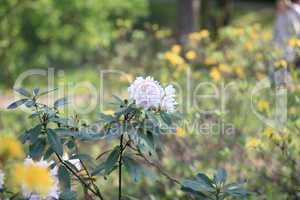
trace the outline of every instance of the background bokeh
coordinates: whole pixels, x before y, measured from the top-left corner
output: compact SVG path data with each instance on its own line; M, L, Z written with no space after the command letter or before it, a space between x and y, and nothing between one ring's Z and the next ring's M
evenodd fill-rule
M90 123L98 119L95 112L103 108L107 113L111 109L108 103L114 93L127 98L126 88L136 76L153 76L163 84L174 83L178 91L179 110L187 117L176 134L161 139L165 142L160 152L159 159L164 169L175 177L183 179L201 171L212 175L216 168L223 167L228 171L232 180L239 178L247 179L247 188L254 193L250 199L275 200L291 199L295 200L300 198L299 131L300 125L299 102L299 69L292 63L285 61L280 51L270 46L275 16L275 1L267 0L198 0L51 0L0 0L0 134L20 134L30 127L32 120L27 118L25 111L9 111L5 108L14 97L13 88L17 78L24 72L31 69L43 69L54 74L54 86L59 88L55 96L71 96L71 106L65 111L65 115L72 115L88 108L91 103L91 96L95 99L96 105L91 112L79 114L84 123ZM295 87L288 91L288 120L284 129L278 132L274 130L259 119L253 110L266 117L274 117L276 96L273 87L251 97L250 93L259 80L268 79L273 68L285 68L291 66L290 71ZM144 200L182 200L191 198L162 176L156 180L143 179L140 183L133 183L128 177L124 186L125 193ZM37 87L47 90L48 80L43 76L33 76L20 83L22 87L30 89ZM113 176L99 182L109 200L113 199L116 194L117 179ZM107 144L103 142L93 143L81 142L81 150L95 156L107 148ZM222 94L214 99L199 99L192 93L196 90L198 94L214 94L215 87L197 87L200 82L211 82ZM96 99L86 87L86 83L90 84L97 90ZM109 73L104 78L100 76L103 69L122 73ZM223 134L228 127L234 127L233 134ZM234 82L236 86L222 90L229 82ZM203 132L201 124L214 127ZM295 42L288 44L299 49L299 43ZM221 105L221 98L225 98L225 111ZM213 112L202 112L205 110L213 110ZM101 87L104 92L100 93Z

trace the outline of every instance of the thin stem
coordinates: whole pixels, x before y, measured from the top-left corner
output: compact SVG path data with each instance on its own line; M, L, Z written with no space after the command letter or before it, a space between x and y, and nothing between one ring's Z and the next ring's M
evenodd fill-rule
M119 164L119 192L118 199L121 200L122 198L122 164L123 154L122 156L124 148L123 147L123 133L120 138L120 149Z
M56 157L57 157L61 164L62 164L78 179L81 183L81 184L85 186L87 190L91 191L94 195L98 197L102 200L104 200L104 199L98 188L94 188L96 189L96 191L92 188L91 188L89 184L84 181L82 177L77 174L72 168L68 166L60 156L55 152ZM47 124L45 119L46 118L39 116L40 121L44 128L45 133L47 133ZM36 102L34 106L36 110L38 113L39 109L37 103ZM96 187L96 184L95 186L93 182L93 187ZM86 171L88 172L87 169Z
M217 200L221 199L219 198L220 190L221 189L217 188L216 195L216 200Z
M106 151L105 151L96 157L96 160L98 160L103 156L108 153L112 151L113 150L108 150Z
M91 191L94 195L99 197L101 200L105 200L104 199L101 194L98 193L89 186L90 185L86 183L81 176L78 175L72 168L67 165L59 155L55 152L56 157L57 157L61 164L62 164L77 178L81 183L82 184L84 185L87 190Z
M98 187L95 183L94 180L90 174L86 166L82 160L80 158L79 160L81 165L86 173L86 174L88 177L93 187L98 195L96 196L102 197L102 195ZM77 144L76 145L76 153L79 154L79 152Z
M153 166L164 176L170 180L170 181L180 185L182 184L176 179L172 177L167 173L163 170L161 168L159 165L151 161L145 156L140 152L139 153L139 150L137 155L143 158L149 165Z

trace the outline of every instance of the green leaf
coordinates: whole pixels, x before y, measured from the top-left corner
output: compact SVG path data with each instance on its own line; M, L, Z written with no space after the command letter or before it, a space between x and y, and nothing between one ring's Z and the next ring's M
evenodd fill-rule
M95 132L90 129L86 128L79 131L74 131L67 129L61 128L57 128L59 129L55 129L55 131L59 136L66 137L73 137L78 139L87 140L100 140L104 138L104 134Z
M151 121L155 124L159 124L159 120L158 120L156 115L151 111L147 111L146 114L150 121Z
M155 147L154 138L153 134L149 133L144 134L142 130L139 130L138 133L137 137L139 137L137 143L138 148L145 154L151 155L155 155Z
M36 97L39 93L40 89L38 88L34 88L33 91L33 93Z
M66 145L69 149L73 149L76 145L74 139L71 138L66 144Z
M98 114L104 122L108 123L114 121L115 119L112 115L108 115L104 113L100 112L97 112L97 116Z
M28 118L33 119L39 116L44 112L42 111L37 111L39 112L34 112L34 113L28 116Z
M200 198L201 199L207 198L208 196L208 195L203 193L203 192L199 190L199 184L195 181L190 180L186 180L180 185L182 185L181 190L183 190L185 192L190 193L195 196Z
M106 174L111 172L116 164L118 160L120 151L120 147L118 146L116 147L115 148L108 157L105 162L105 168Z
M71 127L74 128L78 128L78 126L74 120L74 119L59 117L54 117L49 120L53 122L54 122L60 125L61 126Z
M45 153L43 157L44 157L45 160L49 159L50 157L54 152L52 148L50 147L49 146Z
M138 198L127 195L126 194L126 198L128 198L128 200L140 200Z
M104 162L97 166L92 175L98 175L96 174L106 175L110 174L115 168L117 162L119 158L120 148L120 146L116 146L114 149L107 158Z
M196 177L197 182L198 182L203 185L205 185L205 187L212 188L213 190L214 186L213 188L213 184L212 180L209 179L208 176L202 173L198 173Z
M168 113L161 111L160 114L161 117L164 122L165 123L169 126L172 125L172 120Z
M15 88L14 90L18 93L26 97L30 98L31 96L31 94L29 92L22 88Z
M195 191L202 192L200 193L206 194L215 192L215 188L211 187L208 187L207 185L197 181L198 180L185 180L182 184L184 187L189 188Z
M67 191L63 191L60 195L59 199L66 200L76 200L77 198L76 194L75 192L70 190L65 190Z
M70 160L74 159L78 159L84 161L92 161L93 159L90 155L86 154L76 154L72 155L69 159Z
M46 143L44 139L38 138L40 139L38 139L34 142L36 143L30 144L29 149L29 153L30 157L32 157L34 159L40 159L43 155L46 145Z
M29 134L29 138L31 142L31 143L35 143L38 138L38 137L42 130L42 126L43 125L39 124L38 125L31 129L26 132Z
M57 108L61 106L63 106L67 104L68 102L67 97L62 97L64 98L59 99L54 102L54 107Z
M64 190L70 190L71 186L71 177L69 172L65 166L64 165L60 165L58 169L58 178L61 185Z
M63 147L61 141L61 140L57 135L52 129L48 129L47 135L49 143L51 147L55 152L61 156L63 155Z
M27 99L21 99L19 100L14 102L7 107L7 109L14 109L22 105L29 100Z
M39 93L38 97L39 96L42 96L54 91L55 91L59 88L54 88L54 89L46 91Z
M221 168L221 170L220 168L214 176L214 181L218 184L223 184L225 183L227 178L227 174L225 170L226 169Z
M124 102L122 99L115 95L112 95L113 97L118 103L122 105Z
M138 182L140 179L142 175L143 171L143 167L137 162L133 159L128 156L124 156L123 159L125 167L130 175L134 182Z
M236 181L236 182L225 185L225 193L232 196L237 197L244 197L249 195L251 193L247 191L244 187L245 182L243 181Z
M25 106L29 108L33 106L34 105L34 101L29 99L29 101L28 99L25 103Z

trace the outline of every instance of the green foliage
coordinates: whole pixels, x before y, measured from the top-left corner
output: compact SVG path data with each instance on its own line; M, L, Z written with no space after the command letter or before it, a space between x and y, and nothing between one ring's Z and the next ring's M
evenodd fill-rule
M110 46L112 39L116 37L116 24L118 19L127 20L134 24L139 18L147 15L147 0L133 0L129 1L117 0L92 0L88 1L74 0L41 0L37 1L29 0L3 0L0 5L0 65L3 70L0 76L0 80L7 80L3 83L11 83L18 74L29 68L54 67L71 67L91 64L95 64L96 56L101 57L104 48Z
M250 193L245 190L243 186L245 182L237 181L233 183L230 183L226 184L227 176L227 172L223 169L219 169L214 176L212 180L206 175L202 173L198 173L196 177L194 179L186 180L182 183L182 190L193 195L194 196L200 199L209 200L221 200L235 198L239 199L247 197Z
M145 164L155 167L161 174L176 184L181 185L183 190L191 193L197 196L210 198L211 195L216 195L218 200L231 196L239 197L244 196L248 193L240 187L239 183L231 184L225 184L227 176L225 170L219 170L211 181L205 174L198 174L196 180L188 180L181 183L163 171L156 163L150 160L157 157L157 148L160 144L159 139L162 136L175 130L174 126L183 118L177 113L168 113L158 109L144 109L136 106L134 101L123 100L116 96L113 104L116 108L113 114L98 113L99 119L95 124L87 125L88 124L81 125L77 123L74 117L67 118L61 115L59 108L67 104L67 98L62 98L55 101L52 106L39 103L39 97L52 91L41 92L36 88L31 92L18 87L15 91L25 97L21 103L14 102L7 107L10 109L14 109L24 104L28 108L32 109L33 113L28 117L39 122L30 129L24 132L20 137L21 141L29 144L28 153L33 159L38 160L42 158L54 161L51 167L58 166L58 177L61 188L60 198L65 199L76 199L78 194L73 191L72 184L73 177L84 187L85 195L90 195L90 193L102 200L104 199L96 182L96 177L102 177L106 178L118 169L119 185L119 199L123 198L122 189L122 169L125 168L132 180L136 183L144 176L150 177L152 179L155 177L149 168L144 167ZM113 139L118 140L119 144L114 146L111 150L102 152L96 159L98 164L94 165L94 159L90 156L79 152L77 141L84 140L106 140L110 141ZM78 160L82 169L81 170L72 162L72 158ZM63 158L64 152L73 156L67 159ZM100 125L96 130L93 125Z

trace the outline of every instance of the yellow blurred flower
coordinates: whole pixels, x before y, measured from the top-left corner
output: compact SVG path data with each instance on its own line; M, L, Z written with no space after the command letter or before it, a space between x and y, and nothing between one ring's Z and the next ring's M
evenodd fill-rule
M245 78L245 72L243 68L241 67L236 67L235 69L235 73L238 77L242 79Z
M210 77L215 81L219 81L221 78L221 73L218 69L218 68L215 67L211 69L213 70L210 71Z
M254 30L252 31L250 36L252 40L257 40L258 36L258 33Z
M296 114L297 112L297 108L294 106L292 106L288 108L288 113L291 114Z
M189 65L185 63L181 65L178 65L176 66L176 70L173 74L175 78L178 78L182 76L182 72L187 70L189 67Z
M181 45L177 44L176 44L171 47L171 51L176 54L179 54L180 53L182 48L181 49Z
M272 137L274 132L272 128L270 127L268 127L264 129L263 134L268 137L271 138Z
M275 67L280 68L287 68L288 66L288 62L286 60L282 59L283 60L280 60L276 62L275 62L274 66L275 64Z
M266 32L263 32L262 37L262 39L266 42L270 41L272 38L272 32L268 31L264 31Z
M202 30L198 33L200 34L202 38L205 38L209 37L209 31L205 29Z
M259 139L255 138L252 138L248 140L246 144L246 148L249 149L254 149L260 147L261 147L262 143L263 142Z
M184 61L182 57L175 53L171 52L166 52L164 56L166 60L168 60L171 64L176 65L183 65L184 63Z
M239 36L243 36L245 33L244 29L242 28L237 28L233 29L233 35Z
M120 78L121 83L122 82L126 82L127 83L128 82L132 82L134 78L133 75L129 74L122 74Z
M186 132L185 129L184 129L180 127L176 128L176 135L179 137L185 137L186 136Z
M185 56L188 60L192 60L196 59L197 55L195 51L189 50L185 55Z
M257 61L262 61L263 59L263 54L259 53L257 53L256 52L255 57Z
M188 39L192 42L197 42L201 41L201 40L209 37L209 31L205 29L198 32L195 32L191 33L188 35Z
M267 75L263 73L259 72L256 73L256 78L257 80L261 80L267 77Z
M155 37L159 39L162 39L167 37L171 35L171 31L167 29L163 29L165 30L157 30L155 33Z
M24 157L24 154L21 142L16 139L17 138L11 137L1 137L0 140L0 158L3 159L20 159Z
M288 41L288 45L292 47L300 47L300 39L294 38L290 38Z
M109 109L109 110L104 111L104 114L109 115L113 115L114 114L114 110Z
M283 137L278 133L274 134L273 135L271 138L273 142L278 143L284 141L284 137Z
M290 139L290 135L287 133L286 133L282 135L280 133L276 133L271 127L266 127L263 133L263 134L274 142L277 143L288 140Z
M17 164L13 170L13 174L15 178L14 180L13 180L16 185L19 186L30 193L36 193L42 196L46 196L49 192L50 193L55 183L54 179L51 175L49 168L46 166L39 165L34 162L33 162L29 164Z
M227 59L232 61L239 58L237 57L239 56L235 51L231 50L227 50L226 55Z
M254 49L253 42L249 41L245 43L244 48L249 51L250 51Z
M229 73L231 70L229 66L226 64L222 63L218 65L218 69L222 72Z
M217 63L217 62L214 58L210 57L206 57L208 58L205 58L204 64L207 65L213 65Z
M270 106L268 101L264 99L260 100L258 103L258 107L259 111L263 112L267 112L268 111Z
M188 39L192 42L197 42L201 40L201 37L199 33L197 32L193 32L195 33L191 33L188 35Z

